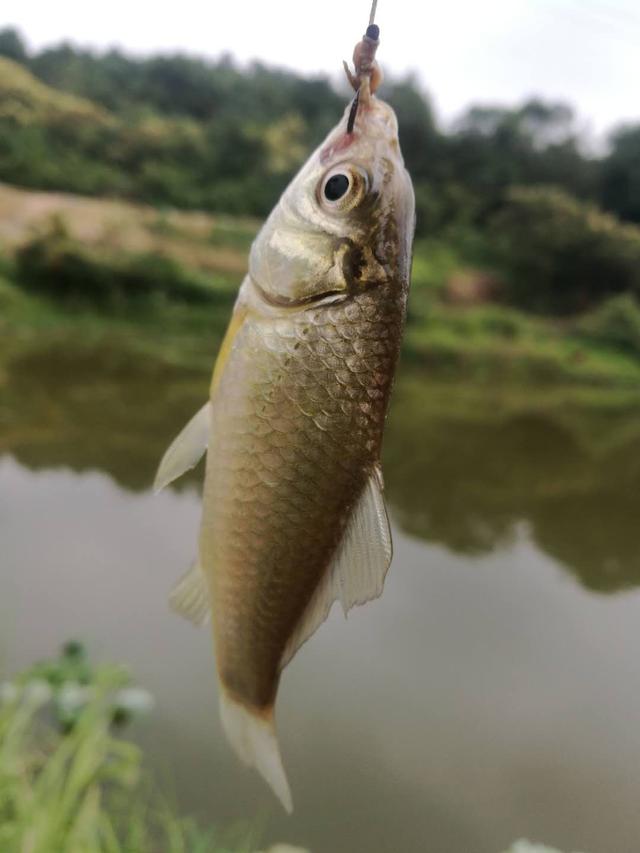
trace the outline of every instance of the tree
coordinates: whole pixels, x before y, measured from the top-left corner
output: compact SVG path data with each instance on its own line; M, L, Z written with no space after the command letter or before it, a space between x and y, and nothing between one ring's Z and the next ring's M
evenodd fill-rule
M25 43L19 33L15 28L8 27L0 30L0 55L21 63L26 63L28 60L28 55Z
M497 262L506 273L507 298L519 306L530 310L559 315L577 314L596 306L611 296L625 292L640 294L640 228L622 224L593 205L583 203L557 188L540 187L536 188L513 188L508 192L506 204L492 220L490 232Z
M611 137L611 151L602 163L601 188L601 199L605 208L615 213L623 219L640 223L640 125L628 125L617 130Z

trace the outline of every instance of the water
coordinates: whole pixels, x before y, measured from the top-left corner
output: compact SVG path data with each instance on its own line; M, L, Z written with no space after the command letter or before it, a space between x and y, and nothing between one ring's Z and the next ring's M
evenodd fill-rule
M198 475L155 498L148 489L155 465L167 441L205 397L208 378L132 359L118 349L75 352L65 347L17 357L8 371L0 400L0 655L7 674L51 653L70 636L84 639L95 659L129 662L138 681L156 694L157 710L140 735L149 756L182 808L212 822L265 819L267 839L302 844L316 853L414 853L498 853L520 836L587 853L636 853L640 836L640 538L640 404L623 396L507 389L486 385L439 383L405 373L397 388L386 442L385 469L394 527L395 556L383 598L343 618L337 610L286 671L277 708L282 745L297 808L292 818L285 817L257 776L240 768L222 737L218 721L210 637L167 612L166 593L192 557L199 518Z

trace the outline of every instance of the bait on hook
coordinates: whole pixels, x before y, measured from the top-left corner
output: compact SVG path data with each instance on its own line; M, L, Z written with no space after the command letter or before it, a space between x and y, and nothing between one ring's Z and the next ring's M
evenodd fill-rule
M371 10L368 27L362 39L356 45L353 52L354 74L344 60L343 64L348 81L356 93L348 118L347 133L352 133L357 113L360 103L366 106L370 104L370 96L379 88L383 77L381 69L375 59L375 55L379 44L380 29L374 22L377 6L377 0L373 0Z

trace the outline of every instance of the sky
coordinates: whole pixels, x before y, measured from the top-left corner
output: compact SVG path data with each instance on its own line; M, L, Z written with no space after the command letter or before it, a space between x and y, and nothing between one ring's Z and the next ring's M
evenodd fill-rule
M583 131L596 137L623 120L640 120L640 49L640 0L441 0L437 3L426 0L379 0L377 20L382 32L378 58L383 68L393 75L413 70L432 97L439 117L448 124L471 103L512 104L534 94L571 102L577 109ZM116 46L138 55L161 51L181 51L214 58L225 52L244 62L256 58L303 72L321 72L336 76L367 25L370 0L263 0L257 3L246 0L181 0L180 4L143 0L110 0L106 3L88 3L84 0L3 0L0 10L0 26L17 26L34 49L65 39L80 45L103 49Z

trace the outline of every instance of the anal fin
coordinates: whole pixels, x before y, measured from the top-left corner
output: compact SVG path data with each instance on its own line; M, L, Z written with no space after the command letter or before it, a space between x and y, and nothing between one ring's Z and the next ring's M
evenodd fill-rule
M157 493L170 483L195 466L206 451L210 437L211 423L211 404L209 400L187 424L171 444L165 453L160 463L154 483L154 491Z
M170 593L169 602L172 610L190 621L199 628L209 620L211 611L209 593L202 570L197 561L178 582Z
M387 571L392 560L392 541L382 489L382 475L377 465L366 483L350 516L346 529L330 566L314 594L286 647L281 662L281 670L287 665L301 646L327 618L335 600L339 600L346 615L352 607L379 597L382 592Z

